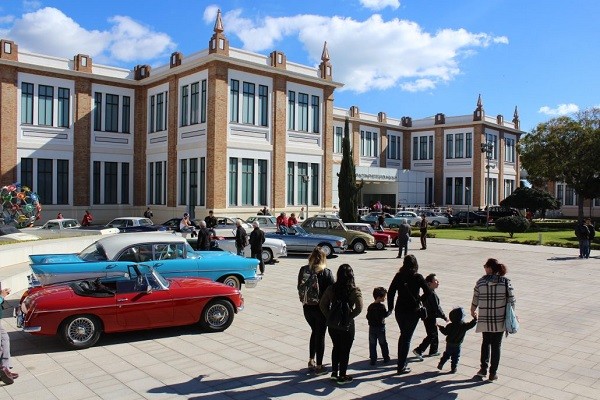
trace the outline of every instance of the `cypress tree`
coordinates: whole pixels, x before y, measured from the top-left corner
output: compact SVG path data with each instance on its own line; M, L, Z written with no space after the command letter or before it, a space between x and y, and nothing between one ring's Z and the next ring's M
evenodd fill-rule
M364 182L356 185L356 178L355 167L353 159L353 154L350 143L349 120L347 116L345 120L344 135L342 145L342 160L340 170L338 175L339 216L345 222L355 222L358 220L357 213L358 197Z

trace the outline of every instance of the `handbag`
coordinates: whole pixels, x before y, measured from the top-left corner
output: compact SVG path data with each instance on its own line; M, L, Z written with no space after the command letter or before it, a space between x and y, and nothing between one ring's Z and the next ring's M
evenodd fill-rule
M517 318L516 314L512 305L508 300L508 280L505 281L507 299L505 315L505 329L506 335L511 334L517 333L519 329L519 322Z
M413 299L417 305L416 309L417 315L418 315L420 319L424 320L427 318L428 314L427 308L425 307L420 299L418 301L412 294L409 289L406 282L404 285L407 291Z

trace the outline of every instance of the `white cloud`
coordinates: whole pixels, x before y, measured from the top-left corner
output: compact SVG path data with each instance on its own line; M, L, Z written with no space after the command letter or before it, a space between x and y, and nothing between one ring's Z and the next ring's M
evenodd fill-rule
M15 17L12 15L3 15L5 16L0 16L0 24L6 24L11 23L14 21Z
M203 14L203 18L204 22L208 24L213 23L213 25L216 19L217 12L220 8L216 5L210 5L205 8L205 10Z
M360 0L360 2L363 7L377 11L389 7L393 9L396 9L400 7L400 0Z
M560 104L555 108L551 108L547 106L542 106L538 112L549 116L560 116L575 113L579 111L579 107L576 104L570 103L568 104Z
M27 12L32 12L40 8L41 6L41 2L36 0L23 0L23 9Z
M296 37L304 46L315 65L319 63L324 40L327 40L329 52L334 69L334 80L346 83L344 90L363 92L374 89L385 89L397 87L410 91L434 89L439 83L450 81L460 73L459 62L462 58L475 54L477 48L484 48L494 44L507 44L508 38L501 36L495 36L485 33L471 33L464 29L444 29L434 33L425 32L416 22L397 19L384 21L378 13L361 22L348 17L308 15L299 15L287 17L267 17L260 23L243 17L241 8L223 14L225 33L237 35L241 40L245 49L257 52L274 49L277 44L286 37Z
M4 36L13 40L19 45L20 49L40 53L69 58L79 53L84 53L96 58L95 62L107 63L124 62L129 62L133 60L149 60L166 54L176 47L168 35L153 30L125 16L114 16L107 21L111 24L110 30L87 30L72 19L56 8L46 7L31 13L27 13L15 21L12 27L4 31Z

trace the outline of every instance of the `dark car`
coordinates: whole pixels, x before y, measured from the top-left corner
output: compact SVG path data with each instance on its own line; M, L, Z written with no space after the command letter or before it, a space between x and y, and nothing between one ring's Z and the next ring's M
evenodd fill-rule
M456 224L461 223L465 223L474 224L478 225L485 224L487 219L486 215L479 214L472 211L466 212L468 211L460 211L453 215Z
M498 206L489 206L489 223L493 223L497 219L502 217L513 216L521 216L520 212L515 208L504 207ZM488 214L488 210L484 210L482 211L478 211L477 213L484 216L487 220Z
M165 231L168 229L162 225L155 225L150 219L142 217L121 217L114 219L104 226L106 228L118 228L121 233L147 232L156 231Z

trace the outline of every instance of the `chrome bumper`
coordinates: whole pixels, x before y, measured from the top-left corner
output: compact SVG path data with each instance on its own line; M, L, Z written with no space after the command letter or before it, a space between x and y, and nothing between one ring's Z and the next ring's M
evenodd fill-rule
M258 276L255 278L247 279L246 278L244 283L247 288L255 288L260 281L262 280L262 276Z
M23 332L30 333L34 333L42 331L40 326L35 326L33 327L26 327L22 328Z

